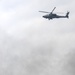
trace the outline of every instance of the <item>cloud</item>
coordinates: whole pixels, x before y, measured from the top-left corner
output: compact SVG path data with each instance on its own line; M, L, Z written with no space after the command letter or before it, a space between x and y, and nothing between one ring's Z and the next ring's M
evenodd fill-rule
M74 75L74 61L75 37L75 24L74 19L75 21L74 12L75 12L73 8L74 8L75 1L69 1L49 0L38 0L34 1L26 0L10 0L5 1L2 0L0 4L1 7L0 8L0 29L0 50L0 70L1 70L0 74L3 75L24 75L51 75ZM66 12L68 9L70 12L70 18L68 19L58 19L50 20L50 21L43 18L42 19L42 15L45 15L38 12L38 11L41 10L51 11L56 5L57 9L54 11L59 11Z

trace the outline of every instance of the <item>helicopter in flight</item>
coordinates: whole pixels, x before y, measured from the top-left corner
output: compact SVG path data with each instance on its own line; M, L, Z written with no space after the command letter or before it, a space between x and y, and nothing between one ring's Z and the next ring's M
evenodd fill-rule
M69 18L69 14L68 10L65 16L61 16L54 13L53 12L56 8L55 6L54 9L50 12L42 11L38 11L44 13L50 13L48 14L43 16L43 18L45 18L51 20L49 19L60 18Z

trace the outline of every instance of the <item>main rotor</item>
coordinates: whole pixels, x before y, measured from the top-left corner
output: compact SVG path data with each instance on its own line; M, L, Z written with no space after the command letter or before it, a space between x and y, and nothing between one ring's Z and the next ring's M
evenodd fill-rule
M47 13L51 13L49 14L53 13L53 12L56 8L55 6L51 12L41 11L38 12Z

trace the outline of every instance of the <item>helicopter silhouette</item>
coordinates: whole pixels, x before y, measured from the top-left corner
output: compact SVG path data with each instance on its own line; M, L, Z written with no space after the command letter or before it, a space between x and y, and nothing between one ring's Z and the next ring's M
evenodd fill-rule
M52 11L52 12L40 11L38 12L46 13L50 13L48 14L43 16L43 18L49 19L50 21L50 19L59 18L69 18L69 14L68 10L65 16L61 16L54 13L53 12L56 8L55 6L53 10Z

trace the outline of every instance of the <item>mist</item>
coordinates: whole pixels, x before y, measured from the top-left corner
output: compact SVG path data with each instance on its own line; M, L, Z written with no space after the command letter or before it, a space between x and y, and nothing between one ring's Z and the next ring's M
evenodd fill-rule
M43 0L37 0L33 1L27 0L28 1L22 0L18 0L14 1L10 0L4 1L6 0L1 0L0 3L0 41L0 75L51 75L74 75L75 73L75 27L74 23L75 25L74 19L75 21L74 11L73 7L74 9L75 1L68 0L70 1L65 0L61 1L57 0ZM49 20L42 18L43 15L45 15L38 12L40 10L51 11L55 6L57 7L55 11L64 12L66 13L68 9L70 12L69 19L57 19Z

